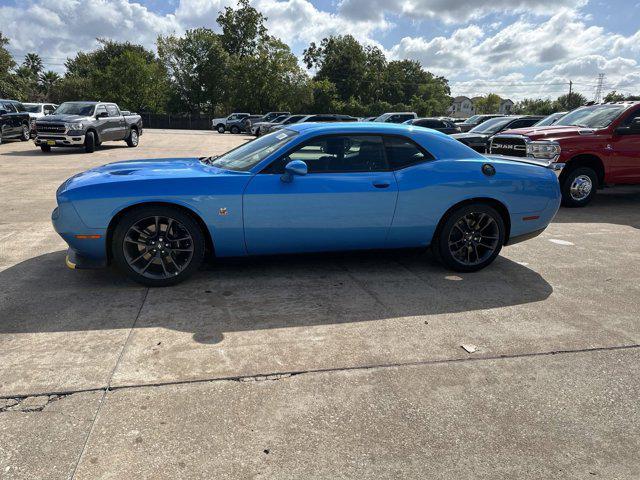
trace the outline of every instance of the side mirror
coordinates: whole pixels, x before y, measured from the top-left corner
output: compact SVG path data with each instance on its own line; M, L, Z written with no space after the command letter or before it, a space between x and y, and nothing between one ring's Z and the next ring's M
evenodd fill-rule
M97 117L95 118L103 118L108 117L108 113L106 112L101 112L95 116Z
M299 176L303 176L308 173L308 169L307 165L304 161L300 160L293 160L288 163L285 167L285 173L281 176L281 180L286 183L292 182L295 175Z

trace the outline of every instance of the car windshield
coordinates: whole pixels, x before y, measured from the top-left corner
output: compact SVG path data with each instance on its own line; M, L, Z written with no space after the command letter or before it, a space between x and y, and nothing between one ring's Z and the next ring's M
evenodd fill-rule
M23 104L24 106L25 111L31 113L39 113L40 111L41 106L37 104Z
M53 112L57 115L65 114L71 115L92 116L95 106L94 104L72 103L63 103Z
M555 124L559 118L560 118L565 114L563 113L554 113L544 118L535 124L534 126L549 126Z
M495 119L490 119L484 122L470 130L470 133L474 133L493 134L498 132L505 126L513 120L512 118L493 118Z
M480 115L475 115L462 122L465 124L474 124L478 123L479 119L480 119Z
M578 108L564 116L553 125L560 126L575 126L587 128L604 128L611 124L627 107L626 105L618 105L612 104L610 105L596 105Z
M282 129L244 144L237 148L219 157L212 162L212 165L223 169L239 171L247 171L263 160L272 153L287 143L299 133L292 130Z

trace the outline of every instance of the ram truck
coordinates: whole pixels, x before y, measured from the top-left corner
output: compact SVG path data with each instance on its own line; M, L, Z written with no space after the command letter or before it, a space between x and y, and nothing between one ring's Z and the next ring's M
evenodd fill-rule
M559 178L562 194L562 204L571 207L585 207L593 198L597 190L606 186L640 184L640 102L616 102L581 107L565 115L551 126L523 128L504 131L491 139L489 150L493 154L549 160L565 166Z
M82 147L86 152L91 153L105 141L125 141L129 147L136 147L143 132L142 120L140 115L122 112L116 103L82 101L84 102L66 102L60 105L53 114L42 117L36 120L36 134L34 142L44 152L49 152L52 147Z

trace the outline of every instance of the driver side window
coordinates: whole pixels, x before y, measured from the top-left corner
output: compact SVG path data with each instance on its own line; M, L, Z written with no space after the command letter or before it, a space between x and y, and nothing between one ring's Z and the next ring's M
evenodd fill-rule
M264 173L283 173L285 165L291 161L298 160L304 161L307 165L309 174L320 173L388 171L386 162L383 142L381 137L365 135L362 136L335 136L318 138L307 142L292 152L276 161L266 169Z
M100 105L96 108L95 115L97 117L103 113L107 113L107 110L105 106L104 105Z

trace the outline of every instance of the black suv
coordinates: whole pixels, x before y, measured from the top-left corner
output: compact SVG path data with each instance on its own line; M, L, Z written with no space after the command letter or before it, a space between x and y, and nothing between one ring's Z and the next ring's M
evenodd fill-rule
M0 143L6 139L17 138L23 141L30 140L30 116L21 102L13 100L0 99Z
M458 133L451 136L477 151L481 153L487 153L489 150L489 144L492 137L497 134L508 129L523 128L529 127L541 120L544 116L510 116L506 117L500 117L491 119L484 122L465 133Z

